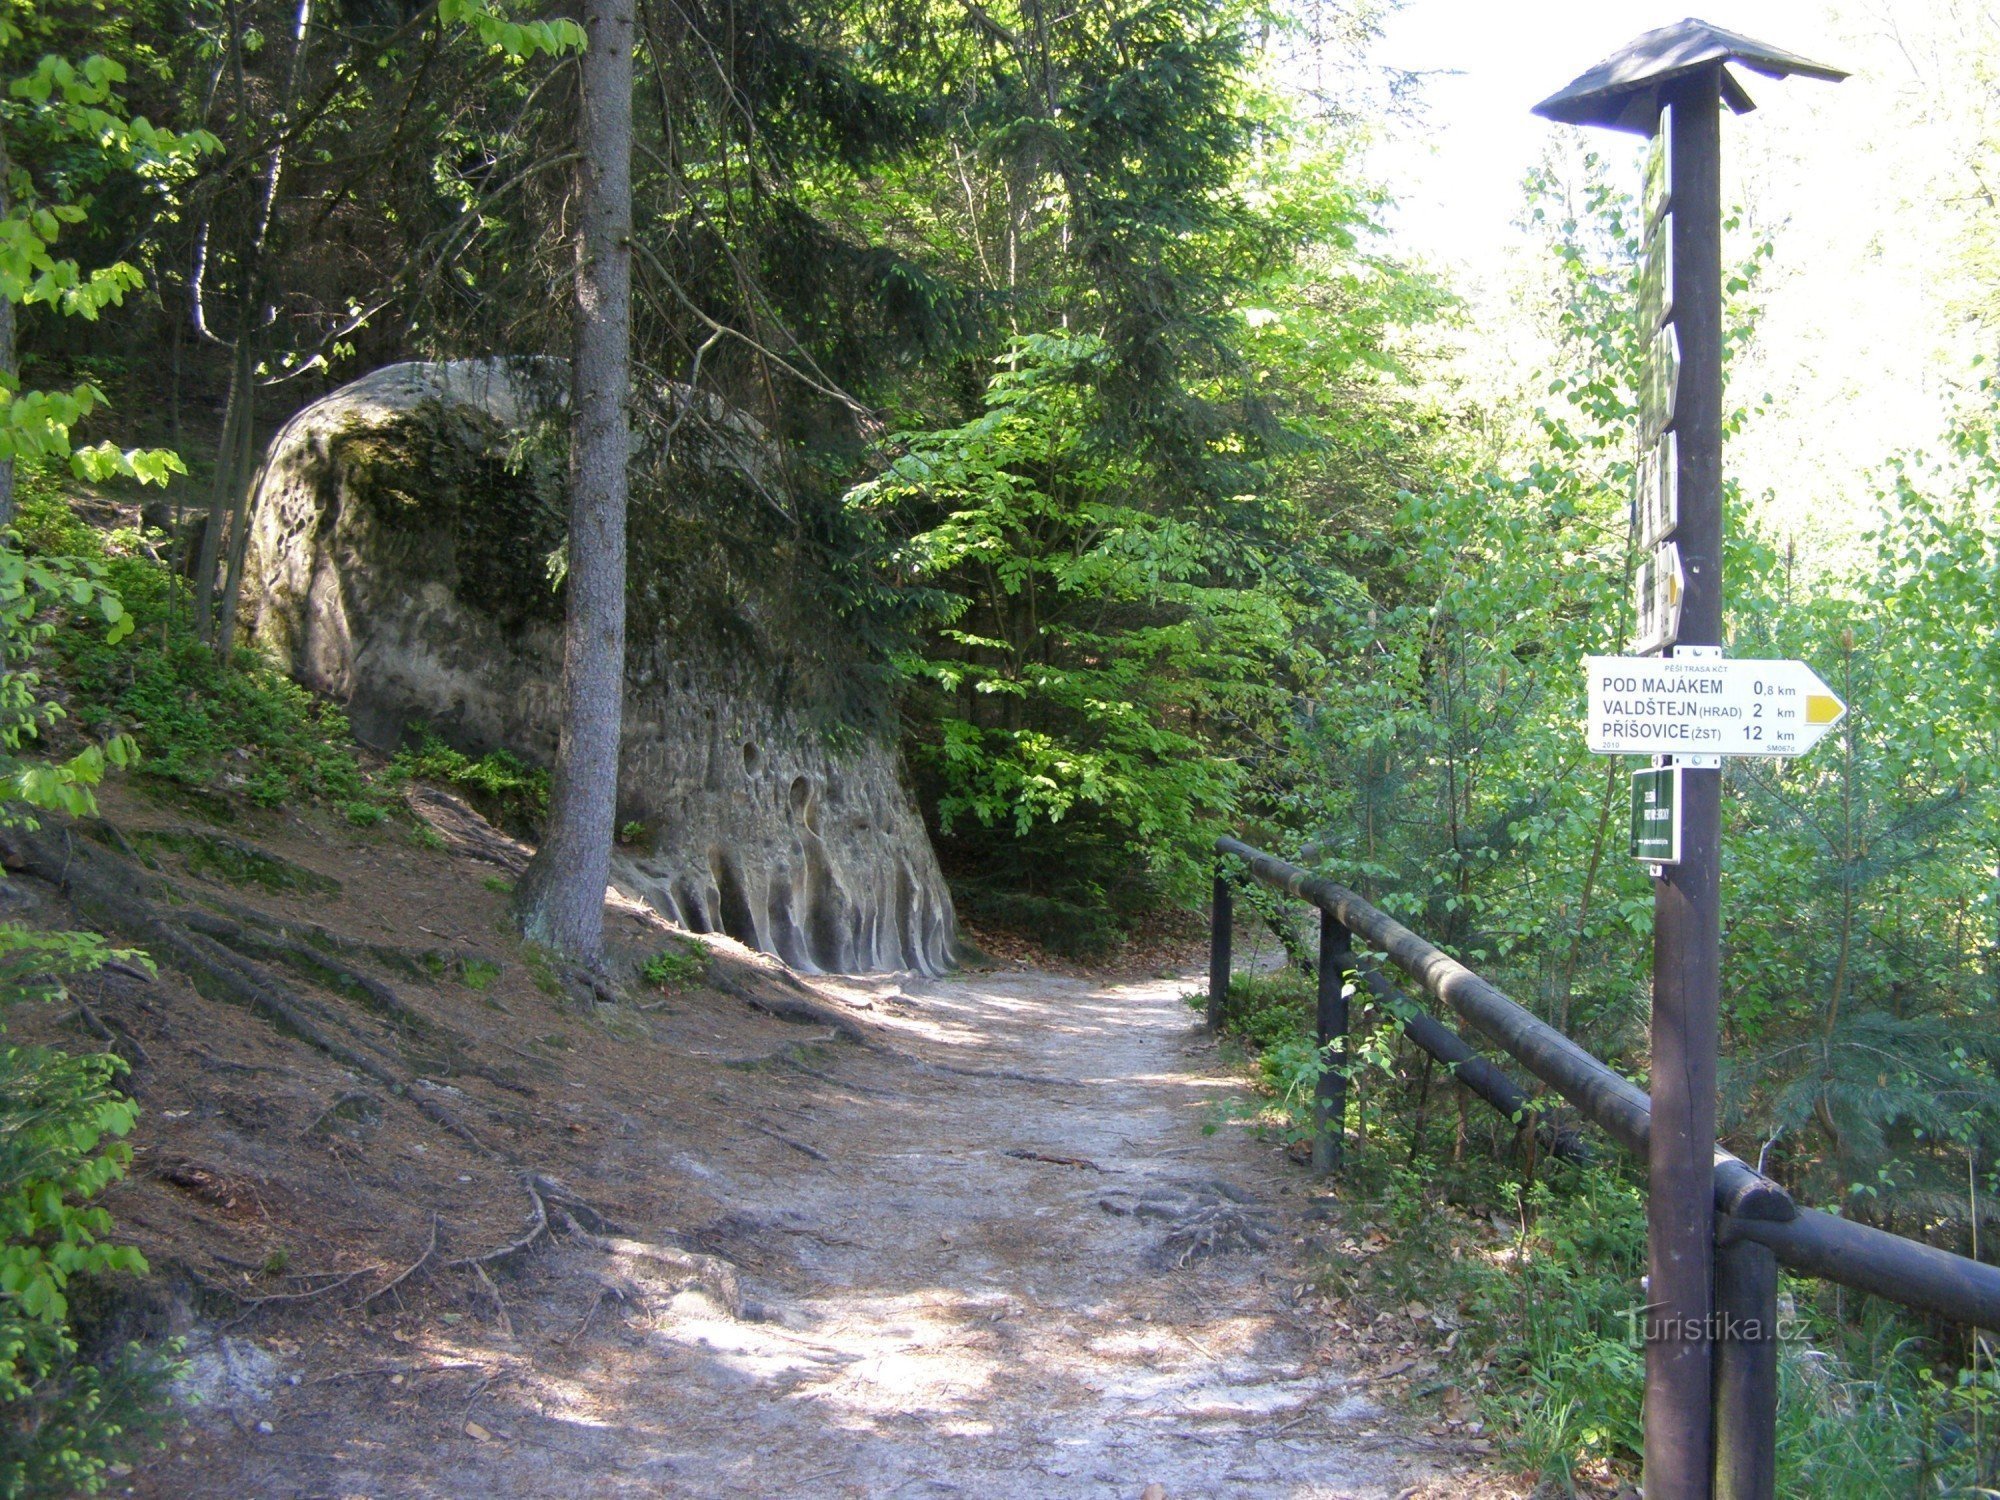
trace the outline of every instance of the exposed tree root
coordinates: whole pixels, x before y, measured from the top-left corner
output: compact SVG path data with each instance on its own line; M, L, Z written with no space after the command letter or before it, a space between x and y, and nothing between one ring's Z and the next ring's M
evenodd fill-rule
M473 1272L494 1302L500 1322L507 1324L507 1312L487 1269L505 1263L561 1231L607 1254L647 1255L687 1270L691 1276L714 1283L715 1295L735 1312L742 1306L732 1267L718 1258L621 1238L608 1238L604 1232L621 1228L558 1181L536 1171L523 1172L520 1182L531 1203L531 1215L524 1233L495 1249L440 1261L437 1257L445 1226L439 1212L432 1210L426 1246L418 1257L387 1281L348 1306L353 1310L364 1309L415 1280L429 1267ZM247 1294L188 1269L188 1273L202 1290L235 1303L240 1310L231 1327L269 1306L296 1306L319 1301L376 1272L371 1266L344 1273L314 1273L333 1277L322 1285L295 1292ZM253 1270L249 1263L231 1262Z
M749 1314L735 1266L721 1257L652 1242L594 1234L579 1227L574 1229L575 1238L611 1257L648 1260L680 1272L706 1292L734 1318L743 1319Z
M240 1308L239 1314L221 1327L226 1329L236 1326L255 1313L269 1306L302 1304L311 1302L347 1287L370 1272L370 1268L363 1268L339 1275L321 1286L297 1292L247 1295L201 1276L190 1269L189 1274L203 1291L229 1299Z
M744 965L725 965L719 961L711 961L705 982L712 988L745 1001L752 1007L781 1020L829 1027L842 1039L871 1049L878 1045L864 1028L819 1000L789 976L769 973Z
M1015 1082L1048 1087L1075 1088L1082 1086L1079 1081L1004 1069L978 1068L930 1061L896 1049L883 1047L878 1049L924 1073Z
M200 907L169 906L156 892L158 881L145 867L103 846L132 847L107 821L92 824L96 842L74 840L59 830L10 830L0 835L0 851L20 868L57 886L91 920L129 934L189 978L205 995L247 1007L335 1060L388 1087L409 1081L405 1071L350 1031L352 1042L334 1034L341 1018L295 992L267 966L276 963L327 989L343 995L436 1054L438 1071L476 1076L531 1098L536 1091L519 1080L469 1061L472 1041L407 1002L393 987L346 960L359 957L425 976L476 955L399 949L353 941L316 924L290 922L218 897ZM428 1109L430 1116L486 1154L493 1154L461 1124ZM254 847L232 840L231 847L254 852Z
M398 1070L336 1038L306 1013L302 1002L263 966L237 955L213 939L180 926L144 908L121 911L115 908L90 914L133 932L149 949L181 970L196 987L215 998L244 1005L342 1064L389 1087L405 1081ZM72 880L71 895L77 894Z
M813 1067L799 1058L795 1046L788 1046L772 1056L771 1061L775 1066L780 1066L859 1096L880 1099L903 1097L893 1091L873 1087L842 1078L835 1074Z
M150 1055L144 1047L122 1024L108 1023L95 1012L81 996L72 993L71 997L76 1003L76 1017L90 1033L115 1051L121 1049L130 1056L126 1059L135 1067L148 1065L151 1061Z
M326 952L287 937L282 926L262 918L256 929L235 918L204 911L189 911L179 915L179 921L244 956L266 962L281 963L306 978L353 996L369 1009L409 1033L430 1040L451 1035L434 1020L408 1004L390 986Z
M557 1179L536 1173L531 1175L532 1184L556 1213L575 1229L599 1233L620 1233L625 1227L606 1216L590 1204L573 1193Z
M531 853L525 845L500 833L459 797L433 786L413 783L404 796L413 813L439 835L454 853L492 863L518 876L525 870Z
M510 1343L514 1337L513 1325L498 1288L487 1272L483 1264L474 1261L471 1267L478 1281L491 1298L495 1309L497 1324L501 1337Z
M751 1120L750 1127L755 1131L779 1142L794 1151L817 1163L825 1163L831 1160L830 1156L817 1148Z
M379 1112L381 1101L364 1090L347 1090L342 1093L298 1134L301 1139L313 1134L329 1119L345 1106L351 1104L362 1104L375 1106Z
M522 1184L532 1203L532 1217L527 1231L514 1240L492 1251L450 1260L444 1263L447 1269L461 1269L498 1263L525 1251L550 1232L549 1212L539 1188L543 1180L535 1174L527 1172L522 1179Z
M89 842L73 840L63 829L0 830L0 850L10 862L60 889L92 921L124 933L144 944L155 957L182 971L204 994L249 1008L339 1062L387 1086L403 1082L396 1069L332 1035L270 971L190 924L185 913L173 912L151 896L152 875Z
M423 1253L407 1268L382 1286L364 1297L358 1306L365 1307L396 1289L427 1264L437 1248L439 1231L439 1216L434 1210L431 1216L429 1240Z
M1095 1162L1085 1158L1056 1155L1023 1149L1009 1149L1001 1153L1010 1158L1027 1161L1059 1165L1103 1173L1105 1168Z
M412 1101L420 1113L470 1146L481 1155L504 1160L503 1154L489 1146L468 1127L449 1112L440 1101L421 1095L414 1095Z

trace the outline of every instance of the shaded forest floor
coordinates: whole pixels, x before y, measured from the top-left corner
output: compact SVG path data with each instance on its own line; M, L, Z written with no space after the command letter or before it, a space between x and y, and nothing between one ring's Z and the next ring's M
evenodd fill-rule
M1521 1490L1482 1471L1481 1443L1422 1429L1395 1411L1415 1360L1393 1334L1334 1334L1310 1286L1309 1257L1339 1238L1338 1211L1284 1155L1233 1124L1205 1133L1238 1084L1198 1031L1180 980L1076 977L1008 967L949 978L802 979L727 942L708 941L684 987L595 1000L508 935L505 886L521 852L447 798L419 793L420 824L358 829L321 817L152 799L128 787L105 798L108 827L56 833L59 861L6 884L9 918L84 926L57 887L108 857L145 873L164 921L203 920L229 944L252 989L112 972L79 983L74 1008L19 1015L14 1034L77 1048L108 1036L134 1063L137 1163L108 1204L156 1273L105 1315L122 1330L184 1336L196 1416L170 1450L119 1484L137 1496L797 1495L1165 1496L1482 1496ZM650 911L620 906L611 927L628 968L678 941Z

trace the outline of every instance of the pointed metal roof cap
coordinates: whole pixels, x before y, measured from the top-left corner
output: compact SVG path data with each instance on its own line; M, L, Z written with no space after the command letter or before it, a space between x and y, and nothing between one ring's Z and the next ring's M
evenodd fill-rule
M1754 72L1777 79L1793 74L1835 82L1848 76L1844 71L1820 64L1697 19L1691 18L1644 34L1536 106L1532 112L1563 123L1604 126L1650 135L1655 127L1662 90L1668 82L1698 69L1734 62ZM1721 74L1722 97L1735 113L1746 113L1756 105L1725 68Z

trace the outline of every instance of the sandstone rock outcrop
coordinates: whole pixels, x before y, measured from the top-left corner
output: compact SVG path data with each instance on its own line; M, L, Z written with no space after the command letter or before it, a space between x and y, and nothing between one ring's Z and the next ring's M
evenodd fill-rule
M712 402L690 414L672 394L638 413L640 434L676 431L662 458L636 462L630 542L632 580L619 818L645 827L642 839L619 853L614 876L621 887L692 930L725 932L807 971L941 970L949 966L954 925L949 896L906 786L874 668L815 584L802 541L759 471L771 458L751 423ZM471 753L498 747L546 764L555 751L561 624L557 577L564 526L556 429L561 365L481 360L390 365L340 389L296 414L272 442L255 496L244 606L257 638L307 684L345 703L358 738L386 749L422 724Z

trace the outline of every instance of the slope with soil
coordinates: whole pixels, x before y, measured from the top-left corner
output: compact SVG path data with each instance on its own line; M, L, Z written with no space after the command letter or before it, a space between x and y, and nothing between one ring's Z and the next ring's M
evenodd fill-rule
M24 1018L16 1033L110 1036L135 1064L137 1166L109 1203L156 1270L121 1314L128 1326L186 1336L198 1416L169 1452L122 1482L138 1496L972 1495L1346 1496L1505 1494L1477 1455L1397 1418L1394 1350L1334 1345L1301 1271L1318 1208L1305 1175L1234 1126L1203 1133L1233 1088L1171 980L1106 981L1012 969L934 979L801 979L725 940L706 942L707 983L605 1002L507 935L504 886L521 852L446 798L415 799L436 832L351 828L307 816L154 803L126 790L105 799L111 828L52 833L7 888L17 917L66 926L92 913L89 869L137 879L144 907L238 982L108 973L78 986L76 1009ZM627 970L679 938L648 910L618 904L612 928Z

